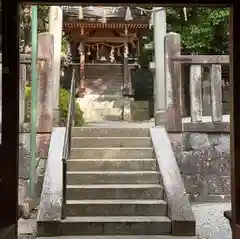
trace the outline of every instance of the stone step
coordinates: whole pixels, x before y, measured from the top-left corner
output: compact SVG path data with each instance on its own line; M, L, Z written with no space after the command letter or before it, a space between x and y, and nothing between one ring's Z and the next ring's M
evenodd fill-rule
M67 217L70 216L167 216L167 203L162 200L68 200L66 206L64 210Z
M158 184L105 184L101 185L68 185L66 190L67 200L87 200L118 199L163 199L164 191L162 186Z
M74 127L73 129L72 136L75 137L148 137L150 136L150 132L149 128L141 128L135 127L135 128L131 126L128 127L124 125L124 127L106 127L106 125L102 126L104 127Z
M98 171L71 171L67 172L67 184L71 185L82 184L135 184L157 184L161 182L161 178L159 172L155 171L118 171L114 172Z
M157 169L157 163L155 159L149 158L151 159L69 159L67 162L67 170L70 171L104 171L108 172L115 171L156 171Z
M197 236L180 236L162 235L125 235L119 236L121 235L106 235L108 236L102 235L97 235L93 236L89 235L76 236L72 235L73 236L62 236L59 238L58 236L56 237L39 237L36 239L194 239L198 239Z
M140 216L136 217L126 216L120 217L68 217L61 222L61 235L123 235L167 235L171 234L171 222L168 217L160 216Z
M143 147L139 148L72 148L71 151L70 158L73 159L77 158L78 159L86 159L84 158L95 159L122 159L137 158L135 159L153 158L154 155L153 148L148 147L144 148Z
M72 146L72 148L95 148L102 147L106 148L117 147L139 147L137 148L144 147L152 147L151 138L149 137L73 137L71 142Z

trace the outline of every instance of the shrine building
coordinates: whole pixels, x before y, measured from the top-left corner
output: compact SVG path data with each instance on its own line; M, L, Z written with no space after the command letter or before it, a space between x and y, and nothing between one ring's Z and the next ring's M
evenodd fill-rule
M63 7L63 30L69 37L69 52L71 55L72 61L75 65L78 89L78 93L80 105L84 112L85 119L88 121L119 120L131 121L134 118L139 118L132 115L135 108L142 109L139 120L149 119L148 106L148 102L141 102L141 104L136 105L133 100L134 92L132 85L132 74L133 70L139 68L138 62L140 51L140 38L145 35L150 31L149 24L150 18L149 14L136 7L133 8L120 6L114 7L95 7L91 6L85 7L79 7L72 6L70 7ZM135 115L140 114L135 111Z

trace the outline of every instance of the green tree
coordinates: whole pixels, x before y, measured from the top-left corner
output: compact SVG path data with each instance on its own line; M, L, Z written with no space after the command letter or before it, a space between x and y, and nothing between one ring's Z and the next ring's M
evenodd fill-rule
M20 46L22 53L28 45L29 48L31 45L31 5L22 4L21 6L20 4L20 30L19 34L20 40ZM48 20L49 6L40 5L39 7L38 5L38 32L43 32L48 30Z
M182 8L167 8L167 30L177 32L181 34L182 38L182 44L184 53L195 54L228 54L228 50L229 22L228 23L229 15L229 8L193 8L187 8L187 21L185 21L183 13Z
M186 54L228 54L229 21L229 8L187 8L187 22L185 19L183 9L179 7L177 8L170 7L166 9L167 21L167 30L168 32L172 31L181 34L182 42L182 52ZM140 40L142 48L145 43L150 43L153 39L153 33L151 30L145 39ZM149 57L149 51L141 49L141 62L146 62Z
M31 48L31 5L22 4L21 6L20 4L20 31L19 35L20 37L20 44L21 52L23 52L27 46ZM49 10L49 6L42 5L38 5L38 32L44 32L48 31ZM67 52L67 46L68 40L67 35L63 33L62 46L62 51L65 55Z

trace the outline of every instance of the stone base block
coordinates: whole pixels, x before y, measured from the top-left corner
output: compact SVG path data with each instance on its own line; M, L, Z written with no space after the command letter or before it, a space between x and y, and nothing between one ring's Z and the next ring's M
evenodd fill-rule
M167 115L166 111L162 111L158 110L160 111L156 111L154 118L155 118L155 125L158 126L165 126L167 122Z
M131 103L131 110L132 120L135 121L141 121L148 120L150 119L149 112L149 102L147 101L134 101L132 102Z

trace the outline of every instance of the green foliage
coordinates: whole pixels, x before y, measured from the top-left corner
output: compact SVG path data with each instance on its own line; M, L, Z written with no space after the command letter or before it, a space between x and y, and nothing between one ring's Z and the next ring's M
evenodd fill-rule
M30 86L26 86L25 89L25 122L30 122L31 120L31 88Z
M167 30L177 32L181 34L182 38L182 44L184 52L190 54L228 54L228 41L229 29L228 25L229 13L229 8L210 8L197 7L193 8L187 8L187 21L185 21L182 8L167 8Z
M184 15L182 7L175 8L171 7L166 9L167 21L167 30L168 32L172 31L181 34L182 44L182 50L183 54L228 54L229 19L229 8L200 8L202 7L187 8L187 21L185 21ZM147 39L140 39L140 46L141 50L140 65L145 66L151 57L149 56L154 52L147 50L143 49L144 44L148 43L153 41L153 33L151 30L147 37L146 35Z
M66 123L66 122L68 111L69 97L70 95L69 91L64 89L60 89L59 105L60 111L60 125L65 125ZM75 122L76 126L80 126L84 124L83 112L80 108L79 104L76 101L75 104Z
M61 126L65 126L67 121L68 110L69 98L70 94L69 91L68 91L64 89L60 89L59 101L60 119L59 125ZM25 120L26 122L30 122L31 118L31 88L30 86L26 86L25 89L25 105L26 103ZM80 108L79 104L76 102L75 104L76 108L75 122L76 126L82 126L84 123L83 111Z
M20 41L24 42L24 46L23 47L27 46L31 46L31 6L29 5L23 4L21 5L20 6L20 30L19 34L20 38ZM49 11L49 6L43 5L38 5L38 32L46 32L48 31ZM62 44L62 52L67 55L67 45L69 38L68 34L63 33Z
M23 4L21 5L20 6L20 29L19 36L21 41L24 41L24 45L27 46L31 46L31 6L29 5ZM38 32L46 32L48 29L48 20L49 10L49 6L39 5L38 6Z

